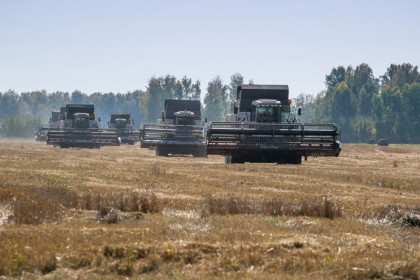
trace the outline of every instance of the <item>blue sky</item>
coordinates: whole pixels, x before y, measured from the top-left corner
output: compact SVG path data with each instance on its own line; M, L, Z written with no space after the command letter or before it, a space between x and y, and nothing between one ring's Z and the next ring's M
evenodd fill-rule
M95 92L125 92L145 88L150 77L171 74L179 78L184 75L201 80L203 95L209 81L219 74L225 84L233 73L241 73L247 82L251 78L257 84L288 84L292 97L302 93L315 94L324 89L325 75L338 65L349 65L356 66L364 62L371 66L375 76L382 75L390 64L408 62L414 65L420 65L420 1L255 1L192 1L68 0L0 0L0 92L12 89L18 92L46 89L49 93L58 90L71 92L77 89L89 94Z

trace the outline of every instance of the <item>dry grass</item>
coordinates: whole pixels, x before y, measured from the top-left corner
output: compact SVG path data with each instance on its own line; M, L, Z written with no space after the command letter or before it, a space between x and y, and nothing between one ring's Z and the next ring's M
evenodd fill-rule
M346 145L340 158L311 158L300 166L267 164L225 165L222 157L197 158L155 157L153 151L132 146L110 147L99 150L59 149L28 141L16 142L0 141L0 275L29 279L102 278L173 278L190 279L215 278L227 279L236 278L285 279L306 278L379 279L417 279L420 275L420 146L401 146L379 147L364 145Z
M208 196L205 201L202 210L202 217L207 217L211 214L229 215L238 214L259 214L271 216L302 216L333 219L338 217L342 217L342 211L340 207L330 199L326 197L317 202L309 201L305 201L293 204L284 202L279 198L266 199L261 201L257 201L251 197L247 198L233 197L234 196L224 197L220 197Z

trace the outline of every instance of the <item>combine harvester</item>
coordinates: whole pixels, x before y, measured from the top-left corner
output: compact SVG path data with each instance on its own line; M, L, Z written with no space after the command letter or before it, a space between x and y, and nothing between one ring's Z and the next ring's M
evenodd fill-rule
M206 157L206 141L203 133L204 125L201 119L201 106L200 101L192 100L177 100L169 99L165 101L165 107L162 113L162 118L158 124L144 124L141 134L141 148L156 147L156 156L168 156L168 154L177 155L192 155L195 157Z
M291 101L289 97L289 90L287 85L242 85L237 88L237 100L234 105L233 114L228 115L225 122L211 122L207 129L207 154L224 155L226 164L250 162L275 162L279 164L301 164L303 156L306 161L308 156L338 156L341 150L337 126L333 123L300 123L291 112ZM298 115L301 115L301 108L298 108Z
M35 140L38 141L47 141L48 137L48 132L50 127L52 127L59 122L60 115L60 111L54 110L53 110L48 124L40 126L35 133Z
M98 128L98 122L95 120L94 105L76 104L68 104L66 106L62 121L58 122L54 127L50 126L48 133L47 144L61 147L62 148L76 147L93 148L99 148L102 146L109 145L118 146L120 142L117 129L104 129Z
M134 120L132 121L129 113L111 113L111 117L109 122L108 123L108 128L112 129L116 129L118 130L120 139L122 144L127 144L134 145L138 140L139 142L139 132L135 132L134 129Z

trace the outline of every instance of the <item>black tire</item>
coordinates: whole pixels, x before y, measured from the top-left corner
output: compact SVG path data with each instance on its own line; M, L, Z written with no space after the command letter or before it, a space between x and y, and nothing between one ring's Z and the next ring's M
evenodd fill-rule
M286 158L286 163L291 164L301 164L302 162L302 156L296 155L292 156L290 156Z
M225 163L226 161L226 157L230 157L229 161L231 162L227 163L228 164L243 164L245 163L245 159L243 157L235 155L229 155L231 156L226 156L225 159Z
M194 153L193 152L193 157L207 157L207 154L206 149L202 149L198 151Z
M281 164L286 164L286 159L285 158L281 158L277 160L276 163L280 165Z
M240 156L236 156L234 159L234 162L238 164L243 164L245 163L245 159L244 158Z
M168 156L168 152L165 147L157 146L156 149L156 156L163 156L167 157Z

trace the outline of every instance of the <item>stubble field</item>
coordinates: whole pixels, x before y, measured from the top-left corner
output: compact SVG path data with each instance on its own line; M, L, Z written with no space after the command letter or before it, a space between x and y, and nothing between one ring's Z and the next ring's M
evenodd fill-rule
M30 141L0 140L0 277L16 277L24 279L114 279L119 278L230 279L234 278L285 279L398 279L402 278L417 279L420 275L420 146L397 146L383 147L363 145L345 145L339 158L311 158L299 165L253 164L225 165L223 157L213 156L206 158L178 157L155 157L154 151L132 146L106 147L99 150L79 149L61 149Z

